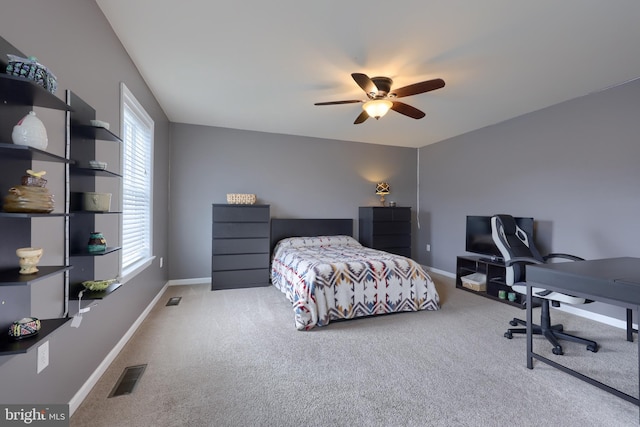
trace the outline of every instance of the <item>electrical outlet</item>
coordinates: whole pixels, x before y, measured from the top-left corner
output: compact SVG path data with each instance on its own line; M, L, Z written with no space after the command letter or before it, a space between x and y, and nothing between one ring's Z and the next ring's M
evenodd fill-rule
M431 251L431 246L430 244L426 244L426 251L429 252Z
M48 366L49 362L49 341L47 341L38 347L37 352L37 372L38 374Z

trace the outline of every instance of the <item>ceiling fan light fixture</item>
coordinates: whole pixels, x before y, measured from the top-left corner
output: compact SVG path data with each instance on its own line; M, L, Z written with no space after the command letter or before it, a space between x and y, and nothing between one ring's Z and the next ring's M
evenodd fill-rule
M390 101L385 99L379 99L377 100L371 100L363 104L363 110L365 110L370 117L377 119L384 116L394 104Z

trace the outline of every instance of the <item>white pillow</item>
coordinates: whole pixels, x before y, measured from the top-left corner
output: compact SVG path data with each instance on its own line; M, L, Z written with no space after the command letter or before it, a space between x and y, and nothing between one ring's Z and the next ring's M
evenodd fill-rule
M350 236L342 235L338 235L334 236L326 236L304 237L292 237L283 239L278 242L278 248L287 247L305 247L316 246L314 247L323 246L361 246L359 242Z

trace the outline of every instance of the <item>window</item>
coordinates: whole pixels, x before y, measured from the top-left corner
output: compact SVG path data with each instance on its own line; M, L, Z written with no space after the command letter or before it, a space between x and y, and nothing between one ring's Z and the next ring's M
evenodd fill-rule
M123 185L122 195L123 199L122 230L122 276L125 277L134 273L140 268L145 267L152 258L152 182L154 122L126 86L122 82L121 87L123 149L122 153Z

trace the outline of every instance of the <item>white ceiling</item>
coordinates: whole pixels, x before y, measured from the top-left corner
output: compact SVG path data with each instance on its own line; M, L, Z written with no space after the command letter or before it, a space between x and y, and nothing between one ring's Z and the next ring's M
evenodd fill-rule
M364 0L96 0L170 120L176 122L409 147L421 147L640 77L640 2L633 0L400 0L396 1ZM428 114L417 121L392 111L378 121L371 119L357 126L352 123L361 111L361 104L313 106L317 102L364 98L364 93L349 76L354 72L392 77L395 88L434 78L443 78L447 85L442 89L401 99Z

